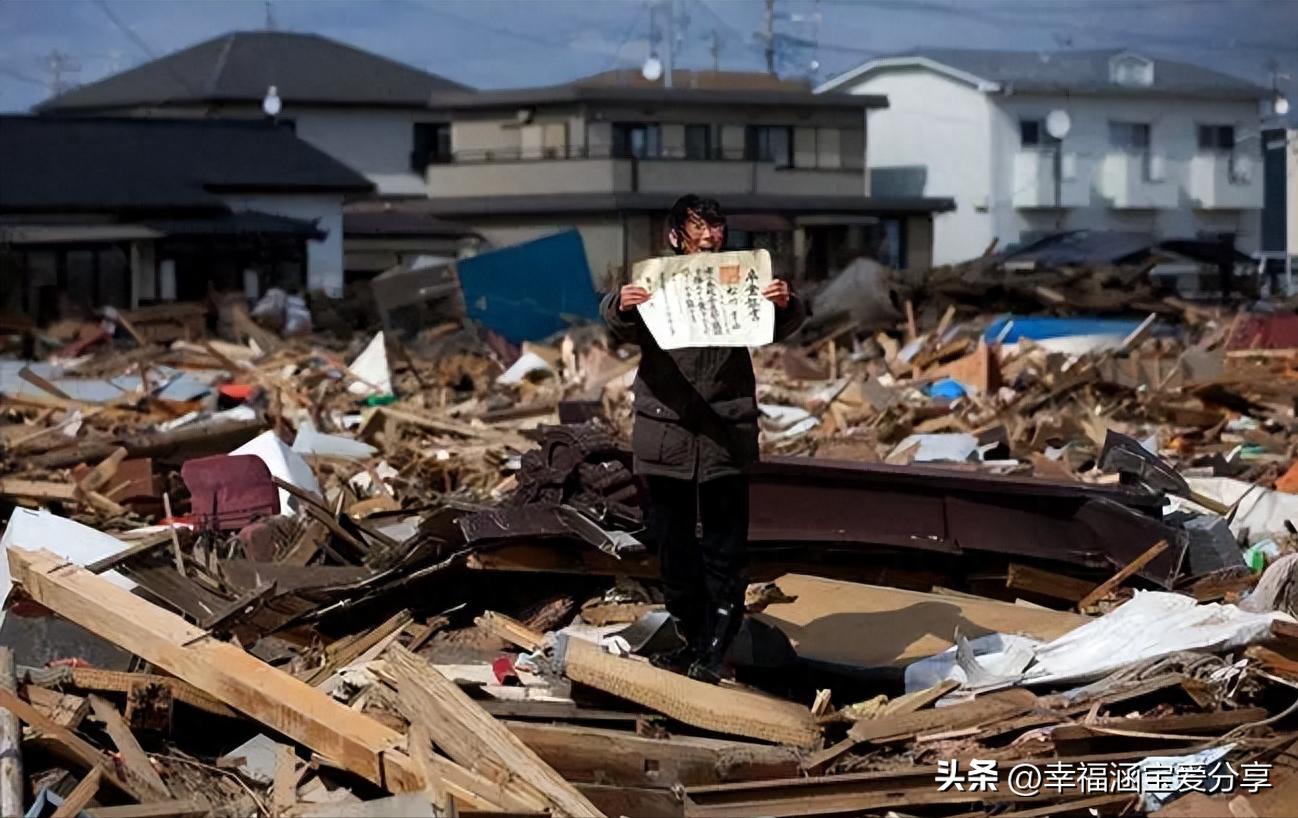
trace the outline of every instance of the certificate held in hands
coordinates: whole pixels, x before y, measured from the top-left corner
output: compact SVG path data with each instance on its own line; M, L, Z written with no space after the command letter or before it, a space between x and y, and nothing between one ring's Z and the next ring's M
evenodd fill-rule
M760 249L752 251L705 253L649 259L634 265L631 282L647 289L652 298L638 307L641 317L660 347L667 350L689 347L761 346L774 340L774 305L760 294L772 280L771 263L768 251Z

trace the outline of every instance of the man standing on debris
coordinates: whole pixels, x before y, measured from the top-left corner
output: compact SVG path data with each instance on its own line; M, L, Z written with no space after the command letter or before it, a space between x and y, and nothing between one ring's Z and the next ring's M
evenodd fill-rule
M629 284L603 298L601 314L617 339L640 345L641 359L633 389L635 414L632 439L635 473L644 477L648 488L647 525L650 544L657 549L667 606L686 642L684 647L653 658L655 663L715 683L722 678L726 653L743 620L749 511L747 470L758 458L756 383L750 354L744 347L707 347L661 350L635 308L651 298L648 290ZM669 242L679 255L723 250L726 219L717 201L690 194L677 199L669 214ZM776 340L796 332L807 314L803 303L784 280L775 279L761 294L776 306Z

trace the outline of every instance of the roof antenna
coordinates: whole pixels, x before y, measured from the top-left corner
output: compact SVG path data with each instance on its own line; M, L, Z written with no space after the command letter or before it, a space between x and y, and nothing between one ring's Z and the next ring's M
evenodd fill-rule
M264 0L265 10L265 29L271 31L276 30L276 26L272 6L272 0Z

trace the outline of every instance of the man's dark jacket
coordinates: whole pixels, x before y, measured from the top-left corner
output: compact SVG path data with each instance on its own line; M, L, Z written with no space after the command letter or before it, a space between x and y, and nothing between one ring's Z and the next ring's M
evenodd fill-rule
M667 351L660 348L635 309L625 313L618 309L619 293L615 291L605 296L600 307L606 324L619 340L640 345L641 359L633 388L635 414L632 437L635 472L639 474L704 481L742 473L758 459L756 385L751 358L745 347L697 347ZM775 340L780 340L796 332L806 317L805 305L797 295L791 295L787 307L775 311Z

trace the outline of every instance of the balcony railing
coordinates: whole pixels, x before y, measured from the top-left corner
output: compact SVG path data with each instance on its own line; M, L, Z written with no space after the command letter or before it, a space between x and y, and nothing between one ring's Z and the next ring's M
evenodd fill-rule
M1263 205L1263 189L1260 164L1247 154L1222 151L1199 153L1190 160L1187 184L1187 192L1195 207L1201 209L1260 209Z
M1111 207L1118 209L1168 209L1177 207L1179 185L1167 179L1166 160L1162 155L1145 151L1119 151L1105 155L1101 168L1100 191Z

